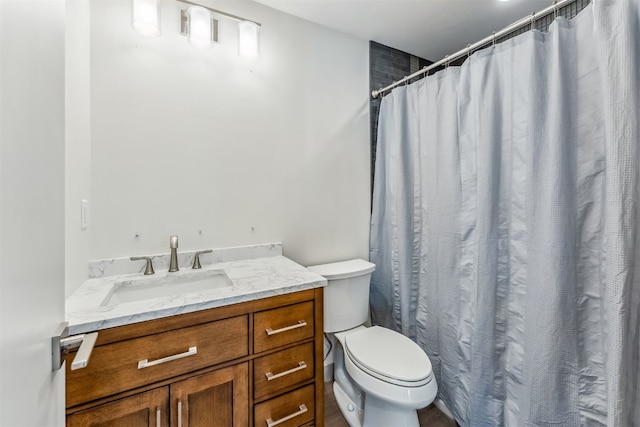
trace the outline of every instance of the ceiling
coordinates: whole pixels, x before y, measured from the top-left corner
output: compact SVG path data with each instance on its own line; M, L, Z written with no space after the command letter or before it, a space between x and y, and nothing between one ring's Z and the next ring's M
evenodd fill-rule
M436 61L465 47L526 16L543 9L552 4L551 0L512 0L508 1L490 0L255 0L258 2L279 10L366 40L372 40L432 61Z

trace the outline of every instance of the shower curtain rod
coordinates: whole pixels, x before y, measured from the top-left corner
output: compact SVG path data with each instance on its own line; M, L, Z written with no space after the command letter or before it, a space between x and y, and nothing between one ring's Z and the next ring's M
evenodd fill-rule
M376 98L381 94L402 84L416 77L426 73L444 64L447 65L452 61L469 54L478 48L486 44L523 27L534 22L538 19L547 15L553 12L557 14L557 11L561 8L578 0L561 0L555 2L550 6L540 11L535 12L528 16L519 20L499 31L483 39L460 50L452 55L448 55L439 61L429 66L425 66L420 70L410 75L383 88L377 90L373 90L371 94L372 98Z

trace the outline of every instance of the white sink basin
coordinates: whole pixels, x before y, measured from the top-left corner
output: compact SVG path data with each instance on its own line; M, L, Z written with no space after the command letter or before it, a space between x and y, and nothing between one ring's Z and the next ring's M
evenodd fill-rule
M111 291L103 301L101 306L112 306L132 302L157 298L176 296L184 294L201 292L224 288L232 285L231 281L223 270L206 270L198 271L188 270L183 272L167 273L156 276L143 276L121 281L115 282Z

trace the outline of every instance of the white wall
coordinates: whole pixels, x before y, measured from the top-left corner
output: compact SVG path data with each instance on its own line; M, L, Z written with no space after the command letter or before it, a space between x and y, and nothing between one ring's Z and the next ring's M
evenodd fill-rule
M65 53L65 183L65 232L65 279L68 293L87 278L87 262L91 248L89 228L82 230L80 224L81 216L80 201L83 199L91 201L91 176L90 172L91 158L90 109L90 2L86 0L66 0Z
M64 426L64 370L51 373L51 336L59 322L64 320L64 12L64 0L1 0L0 5L0 398L0 426Z
M275 241L283 242L285 254L303 265L353 257L368 257L369 193L368 43L248 1L203 1L209 6L261 22L261 57L257 62L246 61L236 55L236 27L233 21L220 20L221 44L207 51L193 49L179 33L179 9L185 4L172 0L162 1L163 36L147 39L132 31L130 24L130 4L128 0L91 2L91 247L87 259L94 259L168 252L168 235L179 234L181 250L242 245Z

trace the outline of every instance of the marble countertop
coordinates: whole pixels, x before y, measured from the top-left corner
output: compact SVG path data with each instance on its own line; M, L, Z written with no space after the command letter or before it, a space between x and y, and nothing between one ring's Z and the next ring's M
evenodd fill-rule
M66 301L67 320L69 324L69 334L76 334L93 331L217 307L326 286L326 279L281 255L272 255L264 257L223 262L204 265L201 270L191 270L204 273L208 270L223 270L232 283L222 288L122 303L115 305L102 305L112 292L116 283L134 281L141 277L142 273L114 275L91 278L82 284ZM165 276L175 274L164 271L157 271L154 277L160 280Z

